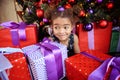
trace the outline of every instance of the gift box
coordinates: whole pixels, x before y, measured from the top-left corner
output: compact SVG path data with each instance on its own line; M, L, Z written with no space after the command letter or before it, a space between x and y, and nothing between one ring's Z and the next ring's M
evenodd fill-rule
M89 75L88 80L120 80L120 62L119 64L120 60L120 57L113 57L106 59L102 64Z
M66 59L65 62L66 71L66 75L68 79L69 80L88 80L88 76L97 68L102 64L102 61L107 59L111 57L111 56L98 51L93 50L89 50L85 52L87 52L87 53L96 57L98 57L96 58L100 60L99 61L90 57L82 54L80 53Z
M25 58L23 53L19 52L13 52L15 53L8 54L4 54L5 57L9 60L13 67L9 69L6 70L6 72L8 76L9 80L31 80L32 79L30 74L28 66L26 60L26 58Z
M85 25L81 24L77 25L77 32L79 39L79 43L80 49L81 51L92 50L97 50L104 53L108 53L109 51L110 42L112 29L112 22L108 22L108 26L107 24L106 28L102 28L96 23L92 23L93 27L92 30L88 31L84 30L83 27Z
M1 26L5 28L0 29L0 37L1 35L0 42L0 47L22 47L33 44L37 43L37 31L36 33L37 29L36 25L32 24L34 25L27 25L23 22L19 23L11 22L4 22L6 23L2 23Z
M110 51L108 52L115 52L113 53L118 52L120 53L120 29L119 26L117 30L113 30L112 33L111 42L110 47ZM120 54L119 53L119 55L120 55Z
M37 44L28 46L23 48L22 48L25 54L28 59L30 66L31 70L31 74L32 73L35 80L58 80L64 77L65 76L65 72L64 61L67 57L67 50L66 46L63 45L58 43L50 42L48 42L44 41L46 42L41 42Z

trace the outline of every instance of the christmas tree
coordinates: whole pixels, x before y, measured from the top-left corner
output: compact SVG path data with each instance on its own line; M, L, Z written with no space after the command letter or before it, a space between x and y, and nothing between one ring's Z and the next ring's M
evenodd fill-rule
M50 20L44 17L44 13L45 13L48 7L55 7L59 9L62 8L66 9L69 8L73 8L73 10L74 14L79 18L78 23L80 23L84 24L88 26L88 25L92 26L91 22L92 23L95 22L99 24L101 27L105 28L107 26L107 22L109 21L113 22L114 27L115 26L119 26L120 24L120 15L119 17L120 12L120 8L119 4L120 6L119 0L16 0L18 3L19 4L23 7L23 17L25 22L29 24L33 23L37 23L39 26L40 27L42 26L43 27L50 24Z

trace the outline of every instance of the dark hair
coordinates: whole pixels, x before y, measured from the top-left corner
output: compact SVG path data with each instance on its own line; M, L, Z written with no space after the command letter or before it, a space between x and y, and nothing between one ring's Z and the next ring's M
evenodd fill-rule
M62 11L58 10L58 8L51 8L47 9L45 13L45 17L52 21L53 20L59 17L66 18L67 18L72 22L70 23L74 24L74 20L73 9L72 8L66 9L65 9Z

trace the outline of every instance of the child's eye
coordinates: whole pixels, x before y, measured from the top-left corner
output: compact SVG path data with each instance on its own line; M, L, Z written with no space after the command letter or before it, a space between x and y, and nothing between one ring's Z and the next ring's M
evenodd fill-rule
M64 29L69 29L69 26L65 26Z
M53 27L56 29L57 29L61 28L58 26Z

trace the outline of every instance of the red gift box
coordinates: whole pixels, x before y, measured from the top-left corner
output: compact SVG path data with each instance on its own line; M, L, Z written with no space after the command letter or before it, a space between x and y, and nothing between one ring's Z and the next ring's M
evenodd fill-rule
M26 40L20 40L19 38L19 43L21 44L18 45L14 45L12 41L11 31L9 31L13 29L7 28L0 29L0 38L1 36L0 41L0 47L22 47L37 43L37 31L36 33L37 29L36 25L27 25L25 29Z
M86 56L82 54L77 54L73 56L66 59L65 62L66 71L66 75L68 79L69 80L87 80L90 73L94 71L95 69L101 65L101 62L98 61ZM111 57L110 55L104 54L104 53L93 50L88 50L90 51L86 51L86 52L95 56L98 58L102 59L100 60L105 60Z
M19 52L14 52L16 53L8 54L3 55L10 61L13 66L12 68L6 70L6 72L8 75L9 80L32 80L28 67L26 60L26 58L25 58L23 53Z
M96 50L100 51L104 53L107 53L109 51L110 41L112 29L112 22L108 22L108 24L106 28L100 28L99 24L98 26L97 23L93 23L93 29L91 31L87 31L83 30L83 24L81 24L77 25L77 32L79 39L79 43L80 49L81 51L92 50Z

